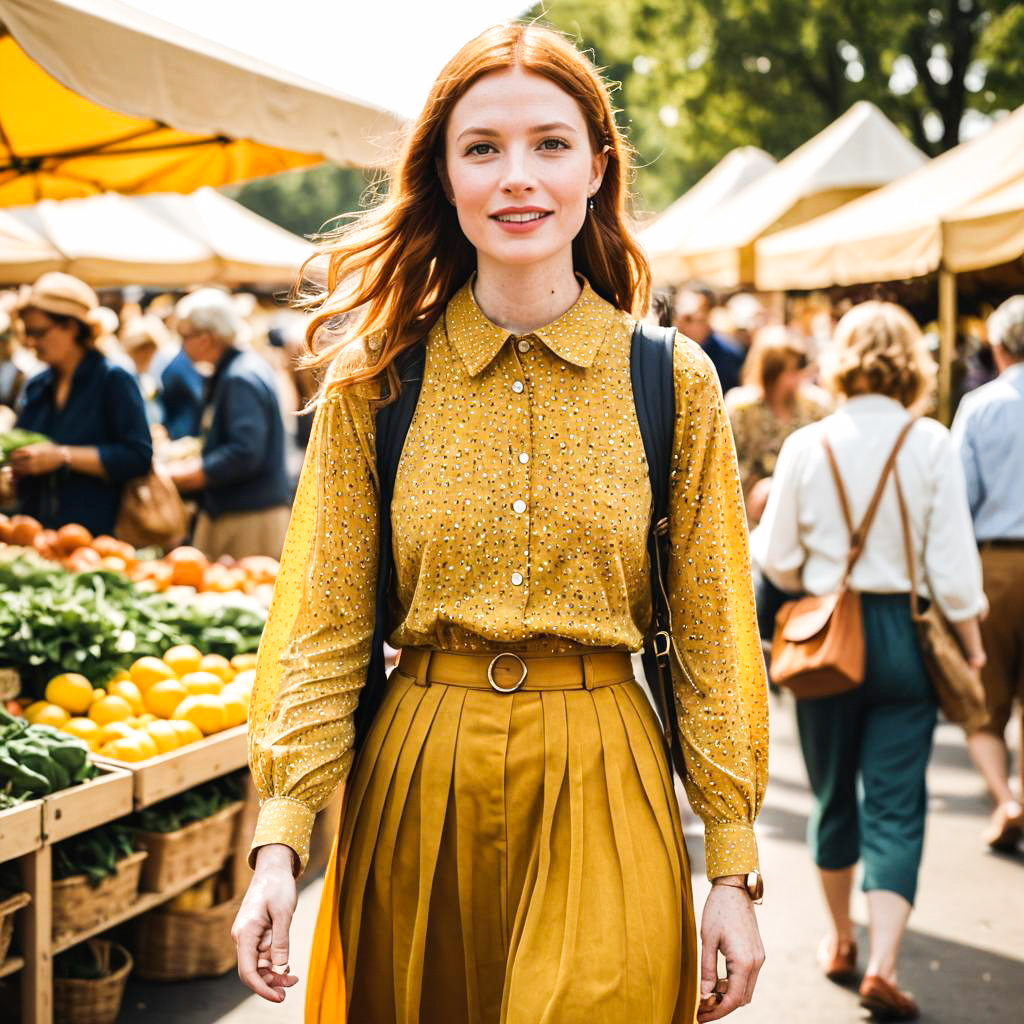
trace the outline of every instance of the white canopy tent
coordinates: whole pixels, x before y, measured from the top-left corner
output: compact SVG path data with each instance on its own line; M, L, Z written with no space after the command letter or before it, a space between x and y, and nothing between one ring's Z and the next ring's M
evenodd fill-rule
M840 209L757 243L758 286L775 289L796 288L802 289L914 278L939 270L944 260L943 223L973 203L981 203L1002 189L1024 179L1024 106L983 134L948 151L911 174Z
M754 284L759 278L755 255L755 243L767 235L810 220L916 170L927 160L873 104L861 100L832 124L780 162L694 228L676 254L688 276L725 289Z
M0 209L0 283L18 283L34 280L43 273L61 268L65 261L63 256L40 234L32 230L8 212Z
M0 281L11 283L30 282L45 269L62 269L98 287L135 284L165 286L180 286L209 283L281 286L290 284L303 261L314 252L311 245L208 187L189 195L160 195L125 197L112 193L80 200L45 200L32 207L11 207L0 222ZM23 258L15 245L8 246L6 227L48 248L45 265Z
M685 278L685 263L678 255L690 232L706 217L712 214L746 187L777 165L769 154L753 145L732 150L694 185L640 232L640 240L647 250L655 285L674 285Z
M945 219L943 226L943 263L953 273L962 273L1007 263L1024 256L1024 168L1020 176L995 192L962 207Z
M939 271L940 371L939 392L941 417L948 421L951 408L951 370L957 318L956 273L995 266L1017 258L1024 249L1024 214L1020 213L1024 176L1024 105L983 134L939 156L915 172L843 208L757 243L758 283L764 288L801 289L907 279Z

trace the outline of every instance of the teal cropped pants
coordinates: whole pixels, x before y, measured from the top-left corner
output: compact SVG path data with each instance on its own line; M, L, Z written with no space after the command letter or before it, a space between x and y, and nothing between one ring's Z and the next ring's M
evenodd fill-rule
M840 870L864 861L863 889L895 891L913 904L923 847L926 801L925 777L937 715L936 697L923 664L906 594L866 594L862 596L866 650L866 671L863 685L852 691L830 697L797 701L797 717L801 746L816 804L808 826L808 841L816 864L823 869Z

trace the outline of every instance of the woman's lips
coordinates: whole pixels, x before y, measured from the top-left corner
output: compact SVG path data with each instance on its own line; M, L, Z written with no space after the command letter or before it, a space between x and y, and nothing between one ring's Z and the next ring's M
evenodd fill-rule
M517 211L513 213L502 212L498 214L491 215L491 219L505 231L512 234L522 234L529 233L535 230L547 219L551 216L551 211L541 211Z

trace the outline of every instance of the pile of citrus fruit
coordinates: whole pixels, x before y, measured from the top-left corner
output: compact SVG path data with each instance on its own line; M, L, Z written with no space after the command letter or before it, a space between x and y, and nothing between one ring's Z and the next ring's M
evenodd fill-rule
M85 741L97 755L135 763L165 753L245 722L255 673L255 654L243 654L231 659L215 654L203 654L192 645L180 645L167 650L161 658L143 656L101 689L97 689L81 674L67 673L54 677L47 686L44 700L30 705L23 714L31 723L51 725Z

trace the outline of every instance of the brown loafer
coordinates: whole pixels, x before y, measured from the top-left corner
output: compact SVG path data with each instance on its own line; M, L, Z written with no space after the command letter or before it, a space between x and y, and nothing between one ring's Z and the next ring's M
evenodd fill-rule
M919 1019L919 1007L909 993L904 992L878 975L866 975L859 988L860 1005L870 1011L873 1019L881 1021L909 1021Z
M1014 800L998 806L991 817L989 826L983 837L990 849L1000 852L1014 852L1024 834L1024 808Z
M843 941L833 944L830 938L825 937L819 946L817 958L826 978L838 984L844 984L855 980L857 973L857 961L858 951L856 943L852 941Z

